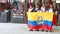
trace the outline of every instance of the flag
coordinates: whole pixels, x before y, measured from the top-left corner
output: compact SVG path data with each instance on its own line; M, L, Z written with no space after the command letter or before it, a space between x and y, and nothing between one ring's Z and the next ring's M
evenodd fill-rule
M28 25L29 25L29 28L31 27L31 28L34 28L35 27L35 28L39 28L42 27L40 26L42 24L42 21L43 21L44 27L45 29L52 30L52 20L53 20L53 12L27 12L27 17L28 17ZM41 20L41 23L40 22L38 23L39 20ZM42 17L42 20L41 20ZM38 17L40 17L38 18ZM35 26L36 26L36 27ZM37 27L38 26L38 27ZM39 26L40 26L40 27ZM46 27L45 27L46 26Z

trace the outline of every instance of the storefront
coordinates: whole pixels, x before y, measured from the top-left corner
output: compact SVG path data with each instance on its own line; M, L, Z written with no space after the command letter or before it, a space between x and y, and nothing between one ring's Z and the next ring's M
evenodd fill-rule
M8 20L9 22L17 22L18 23L19 22L19 23L24 23L24 22L27 23L27 11L30 5L29 5L30 3L38 3L40 5L41 8L43 2L45 3L45 2L49 2L49 5L51 3L53 4L53 8L55 8L56 7L56 0L7 0L7 1L5 1L7 3L8 2L8 5L6 7L8 6L7 10L8 9L8 12L5 14L5 12L4 13L1 13L1 15L4 14L6 15L5 19ZM3 3L4 1L2 1ZM58 0L57 2L59 2ZM4 10L6 10L5 8ZM1 3L1 0L0 3ZM1 12L1 9L0 9ZM10 6L12 6L10 7ZM0 8L1 8L1 7ZM14 11L15 10L15 11ZM4 18L4 17L3 17ZM3 20L3 19L2 19Z
M0 22L13 22L13 23L24 23L26 19L25 19L26 16L25 15L26 14L26 10L28 10L26 9L27 7L26 5L28 5L26 3L27 0L7 0L6 3L8 2L8 5L6 4L6 9L3 8L2 10L0 9L0 16L1 16ZM9 6L13 7L10 9ZM2 7L0 6L1 9ZM6 12L5 10L7 10ZM8 9L7 6L8 6ZM11 15L9 16L9 15ZM1 21L1 20L3 20ZM3 0L2 0L3 1ZM0 2L1 3L1 2ZM0 5L1 5L1 4ZM10 4L10 5L9 4ZM4 10L3 9L4 9ZM26 10L25 9L26 9ZM3 10L3 11L2 10ZM8 21L9 20L9 21Z

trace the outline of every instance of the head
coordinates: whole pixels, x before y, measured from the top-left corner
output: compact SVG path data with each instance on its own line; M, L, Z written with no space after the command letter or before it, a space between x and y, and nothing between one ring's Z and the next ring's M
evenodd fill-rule
M53 7L51 3L50 6L51 9Z
M57 7L60 5L56 4Z
M42 6L45 6L44 2L43 4L42 2Z
M39 4L36 3L35 6L35 8L39 8Z
M60 9L59 8L59 5L57 3L56 8Z
M49 8L50 4L49 2L44 2L45 6L45 7Z
M32 2L30 5L30 8L33 8L34 6L34 4Z

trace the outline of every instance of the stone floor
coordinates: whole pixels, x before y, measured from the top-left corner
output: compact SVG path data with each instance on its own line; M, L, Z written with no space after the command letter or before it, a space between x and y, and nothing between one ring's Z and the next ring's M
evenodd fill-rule
M53 28L53 32L47 32L37 31L39 32L35 31L29 31L29 30L26 24L14 23L0 23L0 34L60 34L60 26L54 26Z

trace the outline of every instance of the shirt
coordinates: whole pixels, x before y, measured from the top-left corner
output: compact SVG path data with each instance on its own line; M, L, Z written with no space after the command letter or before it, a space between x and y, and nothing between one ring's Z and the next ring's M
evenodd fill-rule
M45 10L45 7L42 6L41 9L44 13Z
M38 8L35 8L35 10L38 10Z
M49 12L53 12L53 9L51 8L50 7Z
M34 9L32 8L27 10L29 11L27 12L30 12Z

